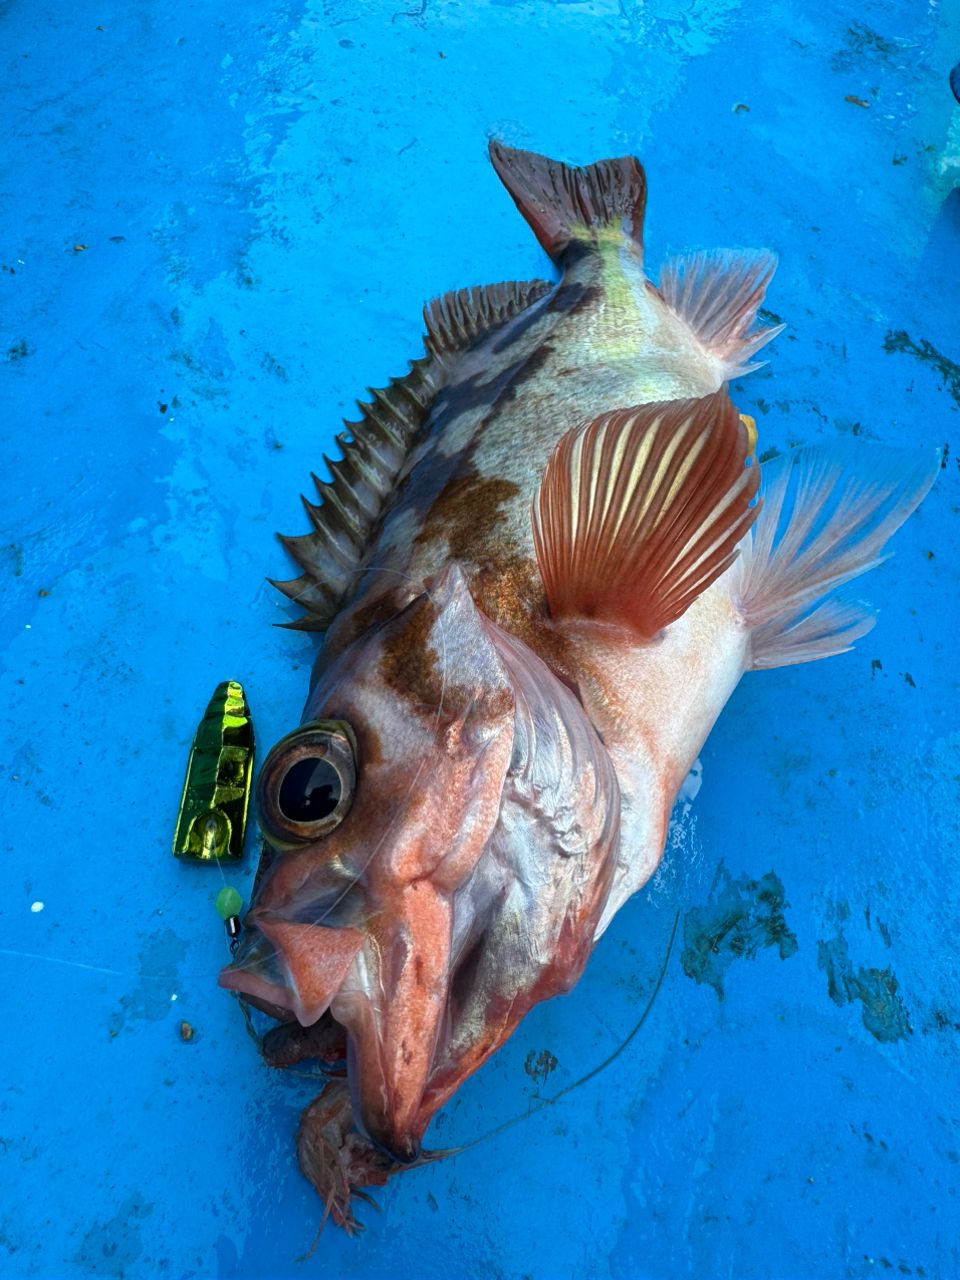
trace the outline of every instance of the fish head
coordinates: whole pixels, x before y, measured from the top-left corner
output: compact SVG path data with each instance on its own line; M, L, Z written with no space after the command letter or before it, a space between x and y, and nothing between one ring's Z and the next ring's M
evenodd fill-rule
M242 993L274 1016L310 1026L328 1012L348 1033L348 1071L356 1121L373 1141L398 1161L418 1158L422 1134L433 1112L507 1035L531 1003L571 984L585 961L610 876L589 872L592 889L584 893L563 840L602 846L608 864L614 822L612 769L582 768L567 724L577 700L543 669L530 678L509 640L476 608L460 570L453 566L435 579L390 621L353 641L317 679L301 727L277 744L264 762L258 784L260 819L269 850L236 960L221 974L221 984ZM543 976L554 960L561 973L548 991ZM543 727L551 715L558 728L552 737ZM550 705L530 710L533 695Z
M506 671L482 628L461 574L452 571L434 582L385 625L359 638L317 679L301 727L272 748L257 782L260 819L268 847L268 864L245 922L243 948L220 982L247 995L267 1011L311 1025L330 1009L349 1031L352 1084L368 1134L399 1157L412 1155L409 1133L440 1032L450 963L453 899L478 862L494 830L513 745L514 697Z

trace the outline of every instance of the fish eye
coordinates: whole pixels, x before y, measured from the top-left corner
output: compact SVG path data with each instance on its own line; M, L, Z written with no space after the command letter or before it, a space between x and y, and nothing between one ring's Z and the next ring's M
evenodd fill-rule
M269 840L280 848L291 847L314 840L337 827L349 811L356 787L356 750L354 734L343 721L317 721L302 727L283 739L272 749L263 765L258 782L258 803L261 821Z

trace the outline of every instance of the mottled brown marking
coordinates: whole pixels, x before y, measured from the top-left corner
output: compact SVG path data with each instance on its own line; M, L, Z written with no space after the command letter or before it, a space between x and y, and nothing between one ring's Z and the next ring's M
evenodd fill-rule
M513 711L515 707L515 699L512 688L502 684L493 692L488 694L483 701L483 709L488 719L492 722L500 719Z
M359 636L382 625L396 615L398 611L398 606L392 591L387 591L370 599L355 609L352 614L353 631L355 637Z
M383 764L384 758L382 739L372 726L366 724L354 726L354 730L356 734L359 760L362 767L369 767Z
M505 389L502 399L498 402L496 410L499 414L503 407L516 399L519 391L528 382L532 381L548 364L554 353L554 348L549 342L544 341L534 350L510 380Z
M570 317L600 301L604 296L602 286L573 281L565 284L561 284L545 306L537 310L531 309L506 330L504 334L493 345L492 350L498 354L507 350L522 337L536 324L546 316L557 317Z
M380 666L381 674L388 685L403 696L435 709L440 705L443 689L443 679L436 654L429 642L434 621L434 613L419 601L400 614L395 623L384 635L384 650Z
M489 550L496 529L503 517L502 506L519 493L518 485L497 477L483 477L471 469L469 473L456 475L447 482L427 513L424 525L415 540L419 546L446 537L452 559L470 562L481 561Z
M476 604L486 616L523 643L541 658L561 680L576 690L574 670L565 638L553 625L549 615L542 581L535 559L503 553L491 556L471 581L471 592Z
M498 371L495 366L486 368L443 387L436 396L431 417L431 434L443 433L445 424L472 410L492 410L494 415L515 398L518 389L537 374L554 350L548 340L543 340L531 351ZM469 452L475 449L486 422L476 430Z

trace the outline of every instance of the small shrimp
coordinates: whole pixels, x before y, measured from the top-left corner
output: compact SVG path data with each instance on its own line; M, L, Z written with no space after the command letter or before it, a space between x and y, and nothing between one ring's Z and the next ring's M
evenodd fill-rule
M384 1185L401 1166L379 1151L355 1130L348 1086L345 1082L337 1080L331 1082L302 1115L297 1136L298 1159L302 1173L312 1183L325 1205L325 1211L313 1245L305 1257L312 1255L328 1217L354 1237L364 1229L352 1213L352 1200L358 1199L377 1207L376 1202L360 1187Z

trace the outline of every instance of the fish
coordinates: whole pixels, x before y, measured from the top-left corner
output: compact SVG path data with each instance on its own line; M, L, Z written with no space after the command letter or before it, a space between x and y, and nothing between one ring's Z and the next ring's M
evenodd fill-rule
M456 290L426 305L424 352L389 386L372 391L342 435L315 502L303 499L311 532L281 540L302 571L277 587L307 612L289 624L322 636L300 724L270 750L256 784L264 851L240 947L219 983L276 1020L262 1051L277 1067L316 1058L330 1081L302 1116L297 1139L298 1162L336 1224L356 1232L355 1201L424 1158L423 1139L431 1119L541 1001L572 990L614 914L656 871L674 803L715 721L744 673L842 654L874 624L874 613L843 587L883 559L889 538L925 497L940 465L936 453L850 442L801 448L762 464L755 456L756 430L727 392L783 327L756 323L777 259L769 250L705 251L664 263L656 285L646 277L642 250L647 181L640 161L629 156L578 167L492 142L493 168L560 276Z

